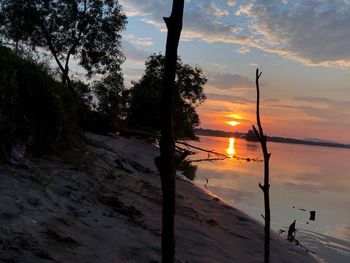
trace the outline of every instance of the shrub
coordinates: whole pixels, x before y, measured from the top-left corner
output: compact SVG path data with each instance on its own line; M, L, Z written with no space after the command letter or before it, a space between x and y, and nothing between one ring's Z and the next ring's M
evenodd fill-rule
M6 47L0 46L0 143L2 150L2 154L9 153L12 146L16 144L25 145L29 151L35 154L42 154L48 151L64 145L67 141L69 131L73 126L69 119L66 109L70 105L64 105L64 97L67 97L65 90L58 81L53 78L45 65L36 62L30 58L17 55L12 51Z

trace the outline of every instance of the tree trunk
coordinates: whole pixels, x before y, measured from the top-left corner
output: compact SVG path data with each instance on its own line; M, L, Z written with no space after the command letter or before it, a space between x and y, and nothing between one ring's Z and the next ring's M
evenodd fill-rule
M265 234L264 245L264 262L267 263L269 262L270 254L270 219L271 221L270 212L270 207L269 190L270 186L269 181L269 162L271 154L268 152L267 145L267 138L263 131L263 129L260 118L260 94L259 79L261 74L257 68L256 73L256 82L257 96L256 115L258 128L257 130L253 124L253 129L261 145L262 150L264 159L264 185L259 184L259 186L263 192L264 196L265 215L264 216L265 223L264 230Z
M158 162L156 161L160 174L161 180L163 201L162 208L162 239L161 243L162 259L162 263L170 263L174 262L175 250L174 224L175 208L175 192L176 188L175 182L176 178L175 151L175 140L173 126L174 97L175 89L175 79L177 56L177 51L181 32L184 6L184 0L173 0L172 12L169 18L164 18L168 31L165 56L165 66L163 80L163 88L161 100L161 127L160 150L160 158Z

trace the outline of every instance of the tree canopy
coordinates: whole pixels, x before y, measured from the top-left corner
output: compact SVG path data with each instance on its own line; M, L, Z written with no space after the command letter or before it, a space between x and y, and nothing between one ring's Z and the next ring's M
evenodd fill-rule
M124 58L120 50L120 41L121 37L120 32L123 30L126 23L126 18L117 0L105 0L103 1L93 0L2 0L0 3L0 32L2 37L2 41L9 43L13 43L17 46L22 43L26 46L41 48L50 52L54 58L61 72L63 81L70 85L69 72L69 63L72 56L86 70L88 75L96 73L104 73L119 67Z
M154 131L159 131L160 127L160 102L165 61L165 57L160 54L154 54L149 57L145 63L145 73L139 81L131 83L134 84L129 91L129 106L127 118L128 123L131 127ZM206 98L203 88L207 80L200 68L183 63L178 57L176 71L174 102L174 127L175 133L178 138L195 138L194 132L194 128L198 126L200 121L196 109Z
M123 76L120 71L114 71L109 74L105 76L99 81L95 82L92 88L93 93L94 93L98 100L97 108L96 110L102 114L107 121L110 130L113 131L116 129L118 122L125 117L125 89Z

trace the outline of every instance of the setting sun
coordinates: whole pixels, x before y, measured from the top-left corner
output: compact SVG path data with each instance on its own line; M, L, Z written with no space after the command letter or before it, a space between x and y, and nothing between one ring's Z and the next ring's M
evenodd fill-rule
M236 121L226 121L226 123L232 126L236 126L241 123L238 122Z

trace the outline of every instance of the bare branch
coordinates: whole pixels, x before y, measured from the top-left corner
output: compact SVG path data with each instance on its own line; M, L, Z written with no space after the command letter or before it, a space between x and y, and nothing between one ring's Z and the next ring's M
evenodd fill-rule
M267 149L267 138L264 133L260 118L260 91L259 80L263 72L259 72L259 68L256 71L256 88L257 94L256 113L256 117L257 121L258 129L253 125L253 129L260 143L262 149L264 160L264 186L259 183L259 187L263 192L264 196L264 200L265 216L264 214L265 225L264 230L265 230L264 253L264 262L267 263L269 262L270 252L270 205L269 190L270 186L269 181L269 160L271 155Z

